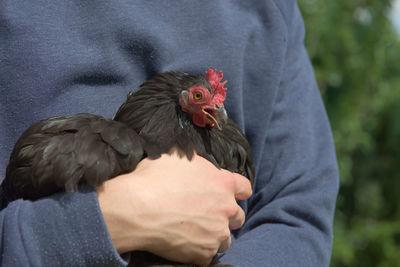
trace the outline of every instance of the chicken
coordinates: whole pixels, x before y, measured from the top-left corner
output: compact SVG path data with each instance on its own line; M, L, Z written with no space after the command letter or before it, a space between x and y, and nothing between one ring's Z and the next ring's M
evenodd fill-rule
M152 79L142 84L137 91L131 92L112 120L90 114L81 114L51 118L35 123L24 132L15 145L6 172L6 176L1 185L2 208L6 207L9 202L19 198L32 200L64 190L73 192L79 184L87 184L97 186L118 175L132 171L144 157L155 159L175 148L180 155L191 159L195 152L208 160L218 167L244 175L253 183L255 174L250 146L240 128L228 117L223 103L226 96L226 81L222 82L223 74L214 70L206 71L206 77L178 72L171 72L159 74ZM129 266L186 266L169 262L150 254L142 252L134 252L133 259L140 259ZM224 266L216 264L212 266Z
M6 207L9 202L20 198L33 200L64 190L72 192L77 188L78 184L85 183L93 186L97 186L110 179L120 174L132 171L143 156L143 151L141 139L135 131L123 123L107 119L100 116L89 114L78 114L70 116L55 117L35 123L26 130L17 141L12 152L6 171L6 176L1 185L1 200L2 208Z
M157 75L149 81L142 84L138 90L129 94L125 103L120 107L113 120L123 122L135 131L144 141L144 149L147 156L151 158L158 158L163 153L167 153L173 148L177 148L179 153L191 159L195 150L201 156L212 162L215 166L244 175L253 183L254 177L254 168L250 146L241 130L233 121L228 118L223 103L226 97L225 88L226 81L221 83L223 76L221 72L217 73L216 70L208 70L206 77L191 75L180 72L170 72Z

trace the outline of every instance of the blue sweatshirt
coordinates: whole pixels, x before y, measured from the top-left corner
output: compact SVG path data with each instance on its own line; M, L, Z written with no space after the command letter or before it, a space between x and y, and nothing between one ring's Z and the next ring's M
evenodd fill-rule
M329 266L332 241L332 224L338 185L338 173L333 143L328 121L304 44L304 25L295 0L211 1L139 1L117 0L113 1L49 0L26 1L22 0L2 0L0 6L0 175L3 177L10 152L17 138L27 126L38 120L53 116L86 112L112 117L129 92L157 73L175 70L201 75L209 68L221 69L228 82L226 106L229 115L243 129L252 147L257 174L253 196L242 204L247 214L247 221L241 229L235 232L231 249L222 256L222 262L240 266ZM119 256L113 246L98 205L97 196L93 188L85 187L71 197L62 193L33 202L17 200L0 212L1 250L0 266L123 266L127 263Z

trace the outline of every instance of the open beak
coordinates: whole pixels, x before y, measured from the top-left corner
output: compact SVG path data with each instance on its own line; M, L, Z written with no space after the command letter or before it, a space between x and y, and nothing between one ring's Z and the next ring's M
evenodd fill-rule
M209 121L209 122L213 127L214 125L220 130L222 130L221 123L218 122L226 123L227 121L227 113L224 107L224 106L217 104L213 107L209 107L202 110L203 112L206 116Z

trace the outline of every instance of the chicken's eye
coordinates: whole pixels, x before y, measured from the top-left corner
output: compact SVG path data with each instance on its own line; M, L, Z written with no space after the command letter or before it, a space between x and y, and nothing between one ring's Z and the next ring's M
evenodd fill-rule
M203 96L202 97L202 93L197 91L198 92L194 92L193 96L195 100L201 100Z

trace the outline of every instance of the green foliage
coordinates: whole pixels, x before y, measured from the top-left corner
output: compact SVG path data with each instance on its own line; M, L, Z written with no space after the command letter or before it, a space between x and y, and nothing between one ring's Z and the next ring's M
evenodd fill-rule
M341 187L338 199L334 227L334 244L331 266L400 266L400 88L400 36L396 33L388 16L392 4L392 0L357 0L353 1L343 0L330 1L314 0L298 0L303 14L307 31L306 45L315 69L316 77L322 93L330 119L336 146L341 176Z

